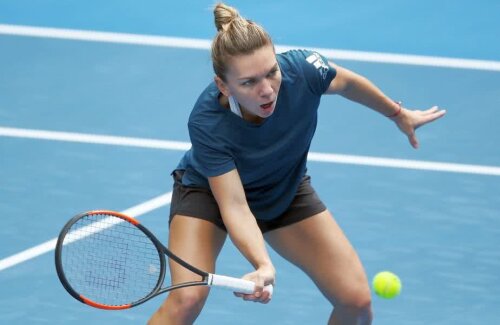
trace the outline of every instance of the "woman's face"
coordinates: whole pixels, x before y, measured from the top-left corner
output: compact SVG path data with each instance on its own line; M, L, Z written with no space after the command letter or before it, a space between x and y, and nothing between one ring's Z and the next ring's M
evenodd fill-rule
M272 45L260 48L251 54L232 57L228 64L225 82L216 76L217 84L222 93L227 97L232 96L240 105L244 119L254 122L259 122L273 114L282 79L278 63Z

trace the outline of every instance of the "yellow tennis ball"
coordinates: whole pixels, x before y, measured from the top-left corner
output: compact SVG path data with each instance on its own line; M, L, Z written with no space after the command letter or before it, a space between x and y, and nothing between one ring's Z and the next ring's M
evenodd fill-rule
M391 272L387 271L377 273L373 279L372 285L375 292L378 296L388 299L392 299L400 294L402 287L401 281L397 275Z

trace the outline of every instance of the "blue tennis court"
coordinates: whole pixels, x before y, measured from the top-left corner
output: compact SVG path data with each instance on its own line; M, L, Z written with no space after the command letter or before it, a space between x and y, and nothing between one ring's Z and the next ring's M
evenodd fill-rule
M422 148L414 151L392 122L356 104L337 96L324 97L308 166L313 185L357 249L370 279L381 270L397 272L403 283L403 294L390 301L373 296L375 324L499 324L500 284L500 112L500 45L498 41L500 4L495 1L358 1L342 2L325 0L312 2L236 1L227 2L268 29L279 49L288 47L319 48L332 60L369 78L388 95L404 102L406 107L426 109L436 104L448 110L446 117L417 131ZM144 324L165 297L159 297L129 311L102 311L85 306L69 296L55 276L53 242L66 220L80 212L98 208L130 212L166 243L168 239L168 208L172 181L169 174L190 144L186 122L198 94L213 77L208 45L215 32L210 8L213 1L197 0L186 4L161 1L52 1L0 0L0 213L3 222L0 231L0 324ZM277 271L277 284L271 304L265 305L246 303L235 298L229 291L213 290L197 324L325 324L331 307L306 275L271 251ZM228 239L218 262L217 273L240 276L252 268Z

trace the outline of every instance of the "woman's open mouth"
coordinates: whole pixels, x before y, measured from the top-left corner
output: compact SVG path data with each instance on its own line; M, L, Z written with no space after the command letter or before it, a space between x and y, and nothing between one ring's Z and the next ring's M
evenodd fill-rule
M260 106L262 109L267 110L271 108L273 106L274 102L275 101L271 101L271 102L261 105Z

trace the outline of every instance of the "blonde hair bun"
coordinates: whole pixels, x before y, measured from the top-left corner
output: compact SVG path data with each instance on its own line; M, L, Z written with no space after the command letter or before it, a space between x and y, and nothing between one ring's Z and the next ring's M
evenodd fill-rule
M228 26L235 20L239 18L242 19L238 11L234 8L224 4L220 2L215 5L214 10L214 15L215 25L218 31L223 31L227 30Z

